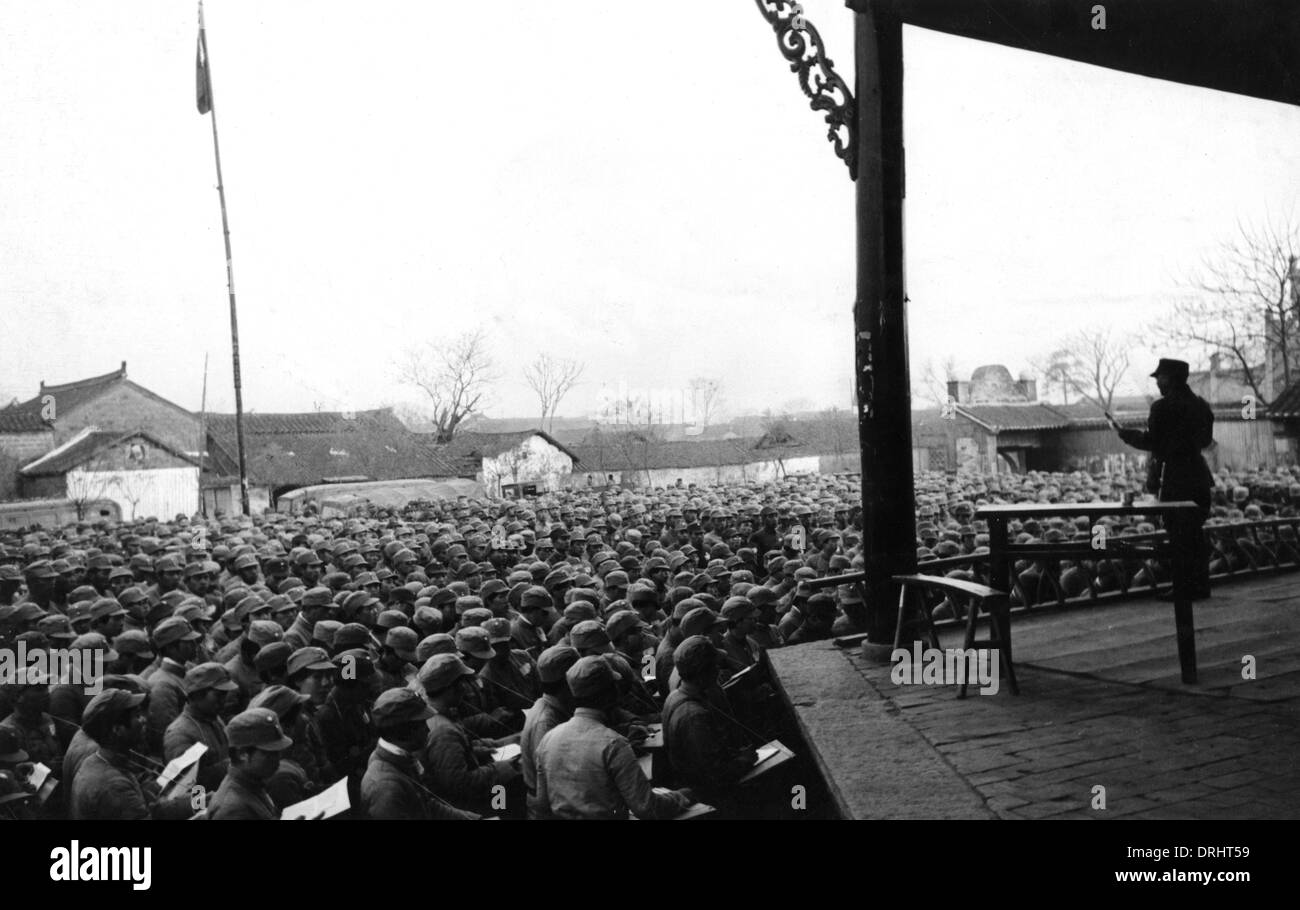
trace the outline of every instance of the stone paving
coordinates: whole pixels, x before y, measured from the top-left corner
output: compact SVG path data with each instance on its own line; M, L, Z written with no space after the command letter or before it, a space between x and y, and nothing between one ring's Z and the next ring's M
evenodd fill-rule
M1198 613L1209 621L1215 611L1258 629L1255 640L1239 640L1214 661L1202 653L1201 682L1192 686L1173 685L1178 668L1168 604L1142 601L1034 617L1013 630L1019 697L1003 683L1000 693L958 699L952 686L898 686L890 679L890 666L869 660L858 650L819 643L771 652L774 675L790 702L841 815L859 818L1033 818L1300 819L1300 698L1293 659L1260 660L1257 681L1241 681L1240 655L1276 652L1283 631L1292 654L1300 651L1300 639L1271 620L1260 625L1261 610L1289 625L1300 613L1300 576L1232 585ZM1127 622L1167 623L1168 633L1127 649L1116 642L1106 661L1084 633L1091 622L1102 638ZM1075 670L1059 645L1067 630L1089 655L1086 672ZM944 633L942 646L958 646L958 632ZM1105 808L1093 808L1098 787L1104 787ZM1135 666L1150 678L1134 681ZM1052 667L1034 663L1037 654Z

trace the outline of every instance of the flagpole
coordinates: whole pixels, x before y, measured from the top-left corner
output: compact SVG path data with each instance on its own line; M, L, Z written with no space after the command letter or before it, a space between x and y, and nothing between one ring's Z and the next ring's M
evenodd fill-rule
M244 516L251 516L242 416L243 412L237 312L229 225L220 158L217 122L212 86L212 77L204 24L202 0L199 0L199 40L202 51L202 62L207 90L207 96L211 118L218 191L221 210L228 280L232 349L233 374L236 414L236 430L241 503Z
M202 486L202 475L204 468L204 458L206 447L206 393L208 370L208 352L205 353L199 431L198 455L199 461L199 511L203 518L207 518L206 506Z

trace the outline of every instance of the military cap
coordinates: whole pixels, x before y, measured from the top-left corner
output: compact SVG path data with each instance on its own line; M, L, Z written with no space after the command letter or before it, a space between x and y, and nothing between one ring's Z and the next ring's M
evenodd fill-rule
M611 651L610 638L605 629L598 621L591 619L577 623L569 632L569 639L573 647L581 651Z
M94 601L91 607L91 615L92 621L97 621L104 618L115 616L125 616L127 612L117 600L109 597L105 597Z
M484 582L480 589L479 595L485 602L488 598L509 592L510 587L506 582L496 578L492 578Z
M552 606L552 598L546 588L535 585L526 589L521 596L521 606L524 611L536 607L548 609Z
M268 557L264 563L264 568L266 572L271 573L285 572L289 570L288 560L283 556L276 554Z
M16 765L28 761L30 757L28 753L21 748L21 744L14 730L0 726L0 762Z
M579 623L586 620L595 620L597 617L597 610L595 604L585 600L573 601L563 610L563 616L568 620L575 623Z
M421 640L417 646L415 652L416 661L422 664L435 654L455 654L457 651L454 637L445 633L434 633Z
M754 604L746 597L734 596L728 598L722 606L721 615L723 619L733 623L741 621L747 616L751 615L755 610Z
M629 578L626 572L621 570L616 570L609 573L605 576L605 586L607 590L611 588L624 589L628 588L629 584Z
M566 672L565 677L571 693L578 698L592 698L614 689L616 682L615 673L610 664L600 655L591 655L578 659Z
M235 616L241 621L250 616L261 613L271 613L270 607L258 594L252 594L239 600L235 610Z
M389 629L384 639L385 646L391 649L401 658L408 661L414 661L416 657L416 648L418 644L418 632L408 627L402 626Z
M283 594L275 594L266 601L266 605L274 614L298 609L298 605L294 603L292 599Z
M178 617L168 617L161 621L153 630L152 636L154 645L160 649L178 641L191 641L198 640L201 636L194 631L190 623Z
M79 623L90 621L92 607L91 602L85 600L74 603L70 603L67 610L67 616L69 620L74 626Z
M495 655L487 631L481 627L475 626L456 630L455 639L458 652L483 659L492 659Z
M426 720L435 715L425 701L414 691L408 688L399 687L386 690L376 699L371 713L376 726L382 728Z
M81 717L83 728L87 726L94 727L103 717L115 717L127 710L139 707L147 696L143 693L133 693L120 688L106 688L91 698L84 708Z
M287 673L291 677L301 671L307 670L311 671L334 670L335 666L323 648L308 646L296 650L289 657L286 665Z
M315 551L309 549L299 553L295 560L295 566L301 569L310 566L320 566L324 564Z
M71 640L77 637L71 626L69 618L62 614L51 614L42 618L37 625L37 630L51 639L62 639Z
M294 649L290 643L280 640L262 646L254 657L253 661L255 670L259 672L267 672L287 667L287 662Z
M428 692L438 692L449 687L462 677L475 675L475 671L468 668L456 653L437 653L427 659L418 671L417 678L420 685Z
M461 618L461 624L465 627L482 626L488 621L494 618L492 611L484 607L480 607L466 611Z
M493 645L503 642L509 642L511 639L511 628L509 620L495 617L485 621L482 626L489 636L489 643Z
M549 572L545 577L543 581L543 586L548 589L565 584L570 584L574 582L574 577L567 567L563 566L559 566Z
M367 627L358 623L346 623L334 632L332 646L338 649L343 649L363 646L370 641L370 633Z
M70 591L67 598L69 604L97 600L100 596L95 588L90 585L81 585Z
M564 679L567 672L580 658L578 651L569 645L559 644L542 651L538 658L537 663L539 679L544 683L553 683Z
M306 703L310 697L283 685L277 684L266 687L251 699L248 705L249 709L260 708L272 711L282 720L294 708Z
M614 641L634 630L640 628L645 628L645 625L636 614L629 610L620 610L608 615L605 627L605 632L610 640Z
M376 627L383 629L389 629L401 626L409 626L409 619L404 612L397 610L389 609L380 613L376 619Z
M231 748L256 748L267 751L282 751L291 747L294 742L282 730L278 715L273 711L264 707L248 709L232 718L226 726L226 737Z
M481 598L471 595L456 598L455 603L455 610L458 615L462 615L469 610L483 607L483 602Z
M247 568L259 568L259 563L256 556L252 553L246 553L237 556L233 562L233 570L237 572Z
M278 623L268 620L256 620L251 623L247 635L248 640L258 645L262 646L283 640L284 630Z
M716 626L726 622L712 610L707 607L696 607L684 616L680 624L682 632L686 637L706 633Z
M317 586L307 590L302 596L301 607L305 609L307 608L323 606L333 606L333 592L327 587L321 586Z
M830 593L823 591L819 591L808 598L807 607L810 612L822 614L833 614L836 610L836 605L834 597Z
M116 660L119 655L115 648L111 647L107 639L102 634L91 632L73 638L68 646L70 650L100 652L106 662Z
M380 580L376 573L371 571L363 571L354 578L353 583L359 588L363 588L367 586L379 584Z
M112 647L116 652L143 658L153 658L154 654L149 638L143 630L133 629L128 629L113 639ZM90 633L86 636L82 636L78 641L93 635L98 635L98 633Z
M154 568L157 573L176 572L182 571L183 567L179 558L174 555L166 555L155 559Z
M314 624L312 634L312 640L324 642L328 647L333 647L335 633L342 627L343 623L336 620L323 620Z
M369 592L364 590L358 590L346 594L340 605L344 617L352 617L363 609L380 604L380 600Z
M695 597L689 597L675 603L671 618L680 624L691 611L706 606L703 601Z
M673 652L673 662L680 675L691 677L697 677L708 670L711 664L716 665L717 657L717 650L707 637L698 634L687 637Z
M186 672L183 682L183 687L186 695L191 696L196 693L204 690L211 689L222 691L234 691L239 687L232 681L228 670L222 664L214 662L205 662L192 667Z
M428 605L416 608L412 620L417 628L422 632L426 632L441 629L443 624L442 612Z

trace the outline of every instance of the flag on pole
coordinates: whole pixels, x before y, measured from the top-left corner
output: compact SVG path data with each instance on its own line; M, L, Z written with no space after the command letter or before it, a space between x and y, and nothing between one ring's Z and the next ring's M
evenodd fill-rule
M209 75L202 15L202 9L200 3L200 22L196 55L196 101L199 114L206 114L212 110L212 96L210 79Z

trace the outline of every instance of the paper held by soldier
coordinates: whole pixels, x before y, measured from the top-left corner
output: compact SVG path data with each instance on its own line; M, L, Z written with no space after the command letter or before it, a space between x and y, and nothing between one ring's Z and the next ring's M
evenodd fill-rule
M794 756L793 752L777 740L774 740L757 749L757 759L752 769L739 779L739 783L745 783L758 777L791 760Z
M26 784L35 790L35 798L37 803L44 805L60 782L51 775L51 769L43 763L38 762L33 767L32 772Z
M158 787L164 791L179 778L186 769L196 765L203 754L208 751L208 747L201 742L195 742L186 750L166 765L162 773L157 780Z
M715 807L709 805L704 803L697 802L690 805L680 813L670 820L688 820L709 814L716 811ZM672 792L669 788L655 787L654 792L661 795L666 795Z
M521 754L521 746L516 743L501 746L492 752L493 761L510 761L518 758Z
M295 820L302 819L311 820L328 819L346 812L351 808L347 788L347 778L342 778L327 789L310 798L288 807L281 813L281 820Z
M653 723L648 725L649 732L645 739L639 744L642 749L651 750L662 749L664 746L663 723Z

